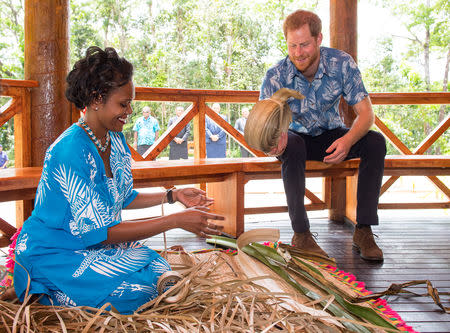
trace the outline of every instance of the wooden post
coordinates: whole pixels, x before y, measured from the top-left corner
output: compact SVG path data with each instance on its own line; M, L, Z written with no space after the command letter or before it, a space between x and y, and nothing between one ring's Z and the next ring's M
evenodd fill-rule
M23 114L17 119L21 120L15 123L15 127L27 127L29 134L31 126L31 137L19 134L20 128L15 129L16 141L19 137L24 150L21 163L15 167L36 166L43 165L45 151L50 145L71 123L70 105L64 96L65 86L65 78L68 72L69 64L69 32L68 28L69 0L25 0L25 79L39 81L39 87L32 89L31 98L24 96ZM33 206L32 200L24 201L18 201L16 205L16 223L19 227L31 213ZM26 113L31 109L31 114Z
M350 54L357 62L357 0L330 0L330 46L344 51ZM329 218L335 221L343 222L346 215L345 209L346 205L345 199L346 197L346 187L345 178L325 179L326 184L325 187L329 193L325 195L331 199L330 203ZM355 118L355 113L341 98L340 107L340 112L346 126L350 127Z
M199 99L195 106L200 110L194 118L194 158L199 159L206 158L206 147L205 128L206 106L204 97Z
M65 80L69 67L69 32L68 28L69 0L25 0L25 79L38 81L40 87L33 89L31 97L31 160L32 166L43 166L45 151L50 145L71 123L70 105L64 96L65 86Z
M351 55L356 62L357 60L357 0L330 0L330 46L334 48L342 50ZM341 116L343 117L346 126L351 126L355 117L354 111L349 107L342 98L340 105Z
M194 151L194 159L201 159L206 158L206 149L205 126L205 121L206 109L205 98L200 97L195 104L199 111L194 118ZM206 191L207 184L203 183L199 185L202 190Z
M225 216L225 221L215 221L215 223L221 224L225 227L222 231L236 237L240 236L244 231L244 188L245 184L243 172L237 172L230 175L223 181L219 183L208 183L207 190L208 196L214 198L214 202L211 208L211 212L212 212Z
M30 89L23 89L21 93L21 112L17 113L14 119L15 168L21 168L31 166L31 112L30 114L31 106L31 94ZM18 227L22 226L23 222L30 216L33 209L33 200L21 200L16 202L16 226Z

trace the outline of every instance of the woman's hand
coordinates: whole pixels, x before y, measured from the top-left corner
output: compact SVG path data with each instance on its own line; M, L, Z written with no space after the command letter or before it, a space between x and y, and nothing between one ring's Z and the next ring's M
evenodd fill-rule
M211 205L215 201L212 199L207 197L205 192L199 189L193 188L184 188L180 189L173 190L174 196L174 200L178 201L188 208L197 206L206 207Z
M223 216L211 213L208 212L210 208L202 207L192 207L180 212L175 214L177 219L177 227L181 228L185 230L196 234L201 237L208 237L208 235L220 235L224 226L213 223L208 220L224 220Z

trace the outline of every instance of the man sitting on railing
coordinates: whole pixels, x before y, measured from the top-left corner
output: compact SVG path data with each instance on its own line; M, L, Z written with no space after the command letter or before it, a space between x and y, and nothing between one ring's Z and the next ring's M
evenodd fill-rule
M278 157L282 163L282 172L289 213L294 231L292 244L301 249L326 254L317 244L310 232L310 227L303 201L305 190L305 160L315 160L335 164L351 158L361 157L359 171L357 197L357 223L353 239L353 245L360 253L362 258L369 260L383 260L383 254L374 240L370 225L378 225L377 207L384 167L384 159L386 152L385 138L380 134L369 130L374 123L374 116L369 97L362 80L360 71L352 58L344 52L339 50L320 46L322 41L321 20L315 13L299 10L286 17L283 27L288 49L288 56L279 62L267 72L261 88L260 99L270 98L275 92L284 87L298 91L306 97L302 100L292 99L288 102L293 114L289 129L280 135L277 145L269 152ZM358 115L350 129L346 128L339 114L339 103L342 96Z

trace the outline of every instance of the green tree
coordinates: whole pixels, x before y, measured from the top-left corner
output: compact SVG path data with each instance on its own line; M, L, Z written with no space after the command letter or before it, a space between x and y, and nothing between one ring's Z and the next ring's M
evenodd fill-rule
M24 13L22 2L19 0L1 0L0 3L0 77L16 79L23 79L24 75L24 23L23 25Z

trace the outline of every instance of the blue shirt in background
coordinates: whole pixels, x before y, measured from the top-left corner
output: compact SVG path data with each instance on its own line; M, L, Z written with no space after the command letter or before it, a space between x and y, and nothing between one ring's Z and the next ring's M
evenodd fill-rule
M138 140L137 145L153 145L155 138L155 133L159 131L160 127L158 122L156 118L149 116L146 120L145 117L140 117L136 122L133 128L133 131L137 132L138 136Z
M6 152L5 151L1 151L0 154L0 167L3 167L6 162L8 161L8 157Z

